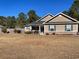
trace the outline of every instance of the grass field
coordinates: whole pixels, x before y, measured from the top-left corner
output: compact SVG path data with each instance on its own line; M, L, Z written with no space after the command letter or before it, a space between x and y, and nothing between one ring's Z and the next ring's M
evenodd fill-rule
M33 35L18 34L0 34L0 59L79 59L79 36L69 35L62 35L48 36Z

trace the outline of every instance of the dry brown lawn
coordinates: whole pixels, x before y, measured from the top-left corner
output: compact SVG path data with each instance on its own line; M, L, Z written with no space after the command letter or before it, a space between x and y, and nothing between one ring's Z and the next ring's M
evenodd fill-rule
M44 36L36 35L30 34L32 35L20 34L0 34L0 59L79 59L79 36L71 35L59 35L51 36L53 35L49 36Z

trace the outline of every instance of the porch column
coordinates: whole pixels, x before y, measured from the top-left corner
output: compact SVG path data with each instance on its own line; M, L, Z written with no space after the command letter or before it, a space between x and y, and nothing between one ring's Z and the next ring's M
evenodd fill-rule
M39 34L41 31L41 26L39 26Z

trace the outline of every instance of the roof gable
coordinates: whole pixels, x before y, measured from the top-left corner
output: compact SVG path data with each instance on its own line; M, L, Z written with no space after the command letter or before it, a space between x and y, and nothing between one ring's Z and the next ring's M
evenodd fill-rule
M35 22L37 22L41 21L45 22L53 18L54 16L52 14L48 13L48 14L44 16Z
M78 22L76 19L72 18L71 17L66 15L62 13L57 14L56 16L49 20L45 22L44 23L44 24L50 22Z

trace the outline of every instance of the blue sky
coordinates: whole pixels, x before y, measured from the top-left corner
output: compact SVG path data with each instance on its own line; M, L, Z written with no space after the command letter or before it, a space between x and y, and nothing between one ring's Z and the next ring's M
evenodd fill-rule
M72 4L73 2L73 0L0 0L0 16L16 16L19 14L17 13L24 12L27 14L27 12L31 9L35 10L38 15L41 16L46 15L44 14L50 13L54 14L54 15L65 10L68 10Z

